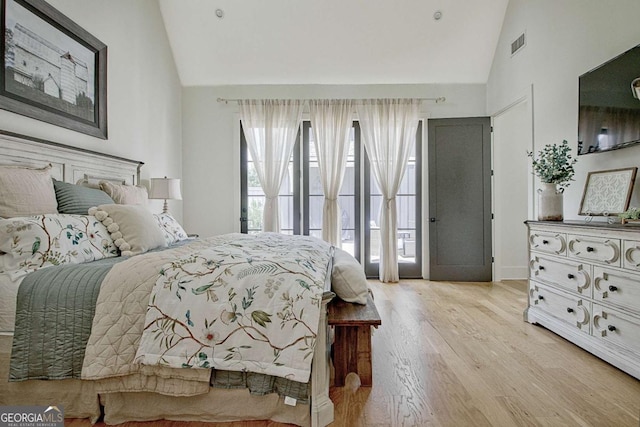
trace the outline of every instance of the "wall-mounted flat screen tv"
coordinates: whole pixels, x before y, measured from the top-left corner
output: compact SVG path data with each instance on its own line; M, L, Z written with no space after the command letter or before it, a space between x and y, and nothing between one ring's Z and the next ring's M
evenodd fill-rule
M579 77L579 97L578 154L598 153L627 147L640 142L640 45L633 48Z

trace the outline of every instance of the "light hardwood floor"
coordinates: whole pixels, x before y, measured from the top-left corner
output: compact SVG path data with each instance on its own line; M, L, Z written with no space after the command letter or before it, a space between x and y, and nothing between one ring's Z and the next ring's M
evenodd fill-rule
M411 280L391 285L371 282L377 306L382 318L382 326L373 334L373 388L360 388L357 376L350 374L345 387L331 389L331 397L335 404L335 426L612 426L640 426L640 382L543 328L523 322L522 313L526 303L525 281L503 282L489 284L436 282ZM223 424L167 422L129 423L125 426L193 427L232 426L258 427L280 425L268 422L228 423ZM71 427L88 426L90 422L83 420L68 420Z

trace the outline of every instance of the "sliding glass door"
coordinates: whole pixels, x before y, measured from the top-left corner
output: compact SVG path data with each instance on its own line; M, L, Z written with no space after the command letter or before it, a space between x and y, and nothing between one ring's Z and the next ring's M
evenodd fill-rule
M265 199L265 194L260 184L253 160L247 146L244 134L241 127L241 214L241 233L256 233L262 231L263 214ZM300 185L298 177L300 173L299 136L289 162L288 172L281 185L279 195L279 212L281 233L288 234L300 234L300 220L298 214L300 210L299 189Z
M378 277L380 246L379 216L382 199L380 191L371 174L361 139L359 123L355 120L350 136L350 143L344 180L339 195L339 201L342 214L342 248L362 262L368 277ZM289 173L283 182L280 193L280 219L282 232L289 234L303 234L321 238L324 199L315 149L313 132L309 121L304 121L301 132L290 160ZM415 149L410 158L396 199L398 212L397 235L400 278L417 278L422 276L421 257L421 167L422 123L417 130ZM241 233L258 233L262 227L262 214L265 197L257 177L244 137L241 132L241 212Z
M342 185L339 194L339 201L342 218L341 244L343 249L360 260L360 152L359 135L352 126L350 134L349 148L345 173ZM303 172L304 234L322 238L322 225L324 196L319 171L318 159L316 154L313 131L309 122L305 121L303 127Z
M410 156L396 199L397 207L397 237L399 272L401 278L422 278L421 249L421 166L422 121L417 128L416 141L413 152ZM380 254L380 230L379 225L380 211L383 201L383 197L374 177L371 172L368 160L365 158L364 194L365 202L365 270L368 277L378 277Z

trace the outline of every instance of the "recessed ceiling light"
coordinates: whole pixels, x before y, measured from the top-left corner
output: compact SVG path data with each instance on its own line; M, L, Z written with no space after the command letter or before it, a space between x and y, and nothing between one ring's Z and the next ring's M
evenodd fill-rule
M439 20L442 18L442 12L438 10L438 11L435 12L433 16L434 20L438 21Z
M218 18L222 19L224 16L224 11L221 9L216 9L215 13Z

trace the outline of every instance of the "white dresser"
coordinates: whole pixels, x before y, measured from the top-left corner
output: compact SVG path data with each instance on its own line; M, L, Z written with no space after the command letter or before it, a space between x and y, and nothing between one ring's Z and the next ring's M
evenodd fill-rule
M524 313L525 321L539 324L554 332L635 377L640 379L640 226L597 224L588 224L578 221L554 222L528 221L529 235L529 285L528 306Z

